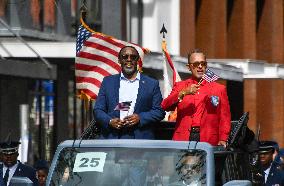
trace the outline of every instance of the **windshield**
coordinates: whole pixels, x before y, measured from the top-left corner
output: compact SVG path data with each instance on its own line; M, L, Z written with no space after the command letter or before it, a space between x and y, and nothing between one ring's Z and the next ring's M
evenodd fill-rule
M206 152L202 150L184 150L174 149L130 148L64 148L61 152L51 179L51 185L65 185L76 186L87 185L110 186L115 186L120 185L124 186L133 185L149 186L156 185L165 186L188 185L206 185Z

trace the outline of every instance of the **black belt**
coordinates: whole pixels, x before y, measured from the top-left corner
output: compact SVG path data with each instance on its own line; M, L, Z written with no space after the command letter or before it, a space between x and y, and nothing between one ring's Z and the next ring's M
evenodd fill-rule
M200 127L191 127L191 133L200 133Z
M189 141L200 141L200 127L191 127L190 136Z

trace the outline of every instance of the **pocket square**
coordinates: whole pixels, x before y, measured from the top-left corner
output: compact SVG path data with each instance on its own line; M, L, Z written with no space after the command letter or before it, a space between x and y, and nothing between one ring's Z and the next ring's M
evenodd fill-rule
M217 96L211 96L211 101L212 105L216 107L217 105L218 107L219 101L219 97Z

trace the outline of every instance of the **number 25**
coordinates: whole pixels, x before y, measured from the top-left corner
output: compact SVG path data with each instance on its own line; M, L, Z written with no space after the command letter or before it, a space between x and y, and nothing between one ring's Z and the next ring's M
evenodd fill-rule
M88 161L91 159L87 158L83 158L79 161L85 161L83 163L78 166L81 167L88 167L88 163L90 167L95 167L99 165L99 162L100 158L92 158L90 162Z

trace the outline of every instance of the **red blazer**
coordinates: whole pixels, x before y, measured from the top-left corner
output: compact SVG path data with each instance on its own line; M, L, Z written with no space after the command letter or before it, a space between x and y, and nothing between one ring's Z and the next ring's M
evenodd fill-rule
M231 116L228 99L225 86L214 82L208 83L204 80L201 85L198 93L194 95L186 95L180 103L178 100L178 94L179 92L192 84L197 84L197 82L192 79L189 79L184 81L179 82L174 85L173 89L168 97L162 101L161 105L164 110L169 111L173 111L177 106L177 114L176 125L173 137L173 140L184 141L188 141L190 133L194 111L194 99L203 99L203 113L201 117L200 128L200 142L207 142L213 145L217 145L220 140L226 141L229 135L231 127ZM212 96L218 100L212 103Z

